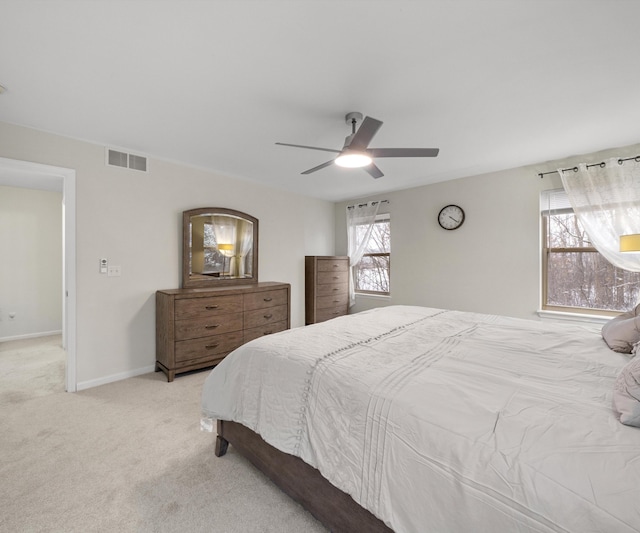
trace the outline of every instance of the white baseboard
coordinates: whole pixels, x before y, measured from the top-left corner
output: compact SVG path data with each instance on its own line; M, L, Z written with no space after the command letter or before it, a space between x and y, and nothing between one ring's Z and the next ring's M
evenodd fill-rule
M76 391L79 391L110 383L133 377L144 374L150 373L155 371L155 364L150 366L144 367L133 370L96 379L80 382L77 383Z
M19 340L49 336L58 335L62 334L62 330L57 330L55 331L43 332L26 334L8 337L0 337L0 342Z

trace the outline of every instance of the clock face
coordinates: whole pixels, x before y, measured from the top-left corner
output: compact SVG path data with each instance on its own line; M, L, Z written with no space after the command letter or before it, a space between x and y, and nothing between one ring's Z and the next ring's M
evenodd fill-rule
M465 217L463 209L456 205L448 205L443 207L439 213L438 218L439 225L444 229L449 230L453 230L459 228L463 224Z

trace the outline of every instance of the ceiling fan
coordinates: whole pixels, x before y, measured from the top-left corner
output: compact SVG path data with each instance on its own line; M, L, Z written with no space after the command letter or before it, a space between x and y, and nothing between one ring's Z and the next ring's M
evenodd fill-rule
M352 168L362 168L374 178L379 178L384 175L381 171L373 162L373 158L392 157L437 157L439 148L368 148L369 144L381 126L383 122L368 116L364 117L360 112L350 112L345 117L346 123L351 125L352 133L345 138L344 147L340 150L277 142L278 145L332 152L339 154L336 158L302 172L302 174L309 174L315 172L335 163L340 166ZM361 120L361 125L357 129L357 123Z

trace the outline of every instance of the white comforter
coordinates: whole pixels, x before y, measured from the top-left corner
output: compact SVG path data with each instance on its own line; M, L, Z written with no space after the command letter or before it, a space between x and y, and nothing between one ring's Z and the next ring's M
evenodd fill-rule
M580 327L419 307L397 306L360 313L258 339L238 349L215 368L206 381L202 399L204 416L241 422L278 449L302 458L397 532L541 532L556 531L616 533L640 531L640 429L621 425L610 409L614 379L628 358L608 349L597 332Z

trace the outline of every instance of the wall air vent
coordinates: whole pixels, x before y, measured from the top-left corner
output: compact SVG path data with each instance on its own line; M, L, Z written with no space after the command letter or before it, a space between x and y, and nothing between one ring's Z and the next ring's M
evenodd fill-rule
M142 156L131 154L125 152L112 149L106 149L106 163L108 166L112 166L140 171L147 172L147 158Z

